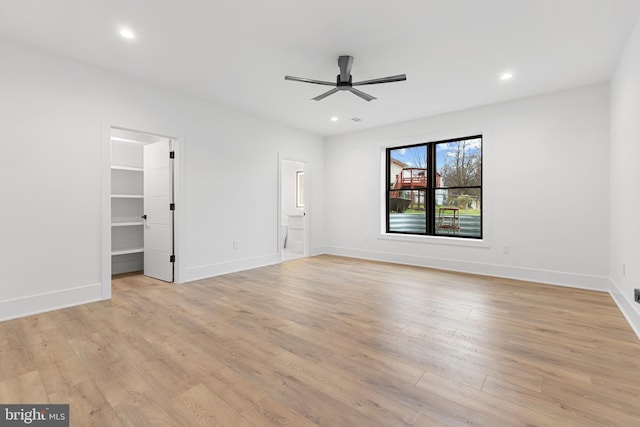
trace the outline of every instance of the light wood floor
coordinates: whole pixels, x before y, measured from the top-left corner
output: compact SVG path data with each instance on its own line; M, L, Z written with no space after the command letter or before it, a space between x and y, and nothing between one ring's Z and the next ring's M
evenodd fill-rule
M165 284L138 275L114 279L112 300L0 323L0 403L71 403L71 426L198 426L469 426L637 426L640 422L640 344L608 294L328 256L319 256L182 285Z

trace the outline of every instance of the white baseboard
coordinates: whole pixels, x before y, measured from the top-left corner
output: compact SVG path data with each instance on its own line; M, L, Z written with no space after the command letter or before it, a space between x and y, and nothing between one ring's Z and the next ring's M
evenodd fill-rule
M328 249L324 246L318 246L310 248L309 255L310 256L315 256L324 254L328 253L327 250Z
M610 279L610 287L609 292L611 296L637 336L640 340L640 313L624 295L617 283Z
M268 255L249 258L245 258L231 261L191 268L187 268L181 278L181 283L184 283L231 273L280 263L277 253Z
M101 295L101 284L98 283L59 291L41 294L9 300L0 301L0 321L8 320L46 312L98 301L102 300Z
M605 277L519 267L482 263L469 261L420 256L386 252L361 250L338 247L327 247L325 253L335 255L424 267L459 272L483 275L542 283L605 292L609 291L609 279Z

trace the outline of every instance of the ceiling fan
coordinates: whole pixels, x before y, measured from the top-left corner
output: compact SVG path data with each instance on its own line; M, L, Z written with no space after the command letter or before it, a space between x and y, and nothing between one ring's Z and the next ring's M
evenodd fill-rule
M339 91L348 91L367 101L378 99L353 87L358 86L394 82L406 80L406 75L404 74L380 78L357 82L352 82L351 70L354 58L351 56L340 56L338 59L338 64L340 71L336 78L336 83L329 82L291 76L286 75L284 80L289 80L330 86L334 86L334 88L311 99L318 101L323 99Z

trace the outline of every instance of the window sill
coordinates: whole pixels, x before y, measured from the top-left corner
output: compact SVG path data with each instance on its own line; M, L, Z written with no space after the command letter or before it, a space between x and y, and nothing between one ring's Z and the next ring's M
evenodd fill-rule
M378 240L382 240L414 243L455 246L483 248L489 248L491 243L486 239L461 238L441 236L427 236L409 235L390 233L382 233L378 236Z

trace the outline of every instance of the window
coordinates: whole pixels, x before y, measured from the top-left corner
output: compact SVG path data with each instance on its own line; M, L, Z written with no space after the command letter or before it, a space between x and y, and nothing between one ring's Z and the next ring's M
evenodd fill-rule
M482 239L482 135L461 138L386 149L386 167L388 180L386 192L386 233L441 236Z

